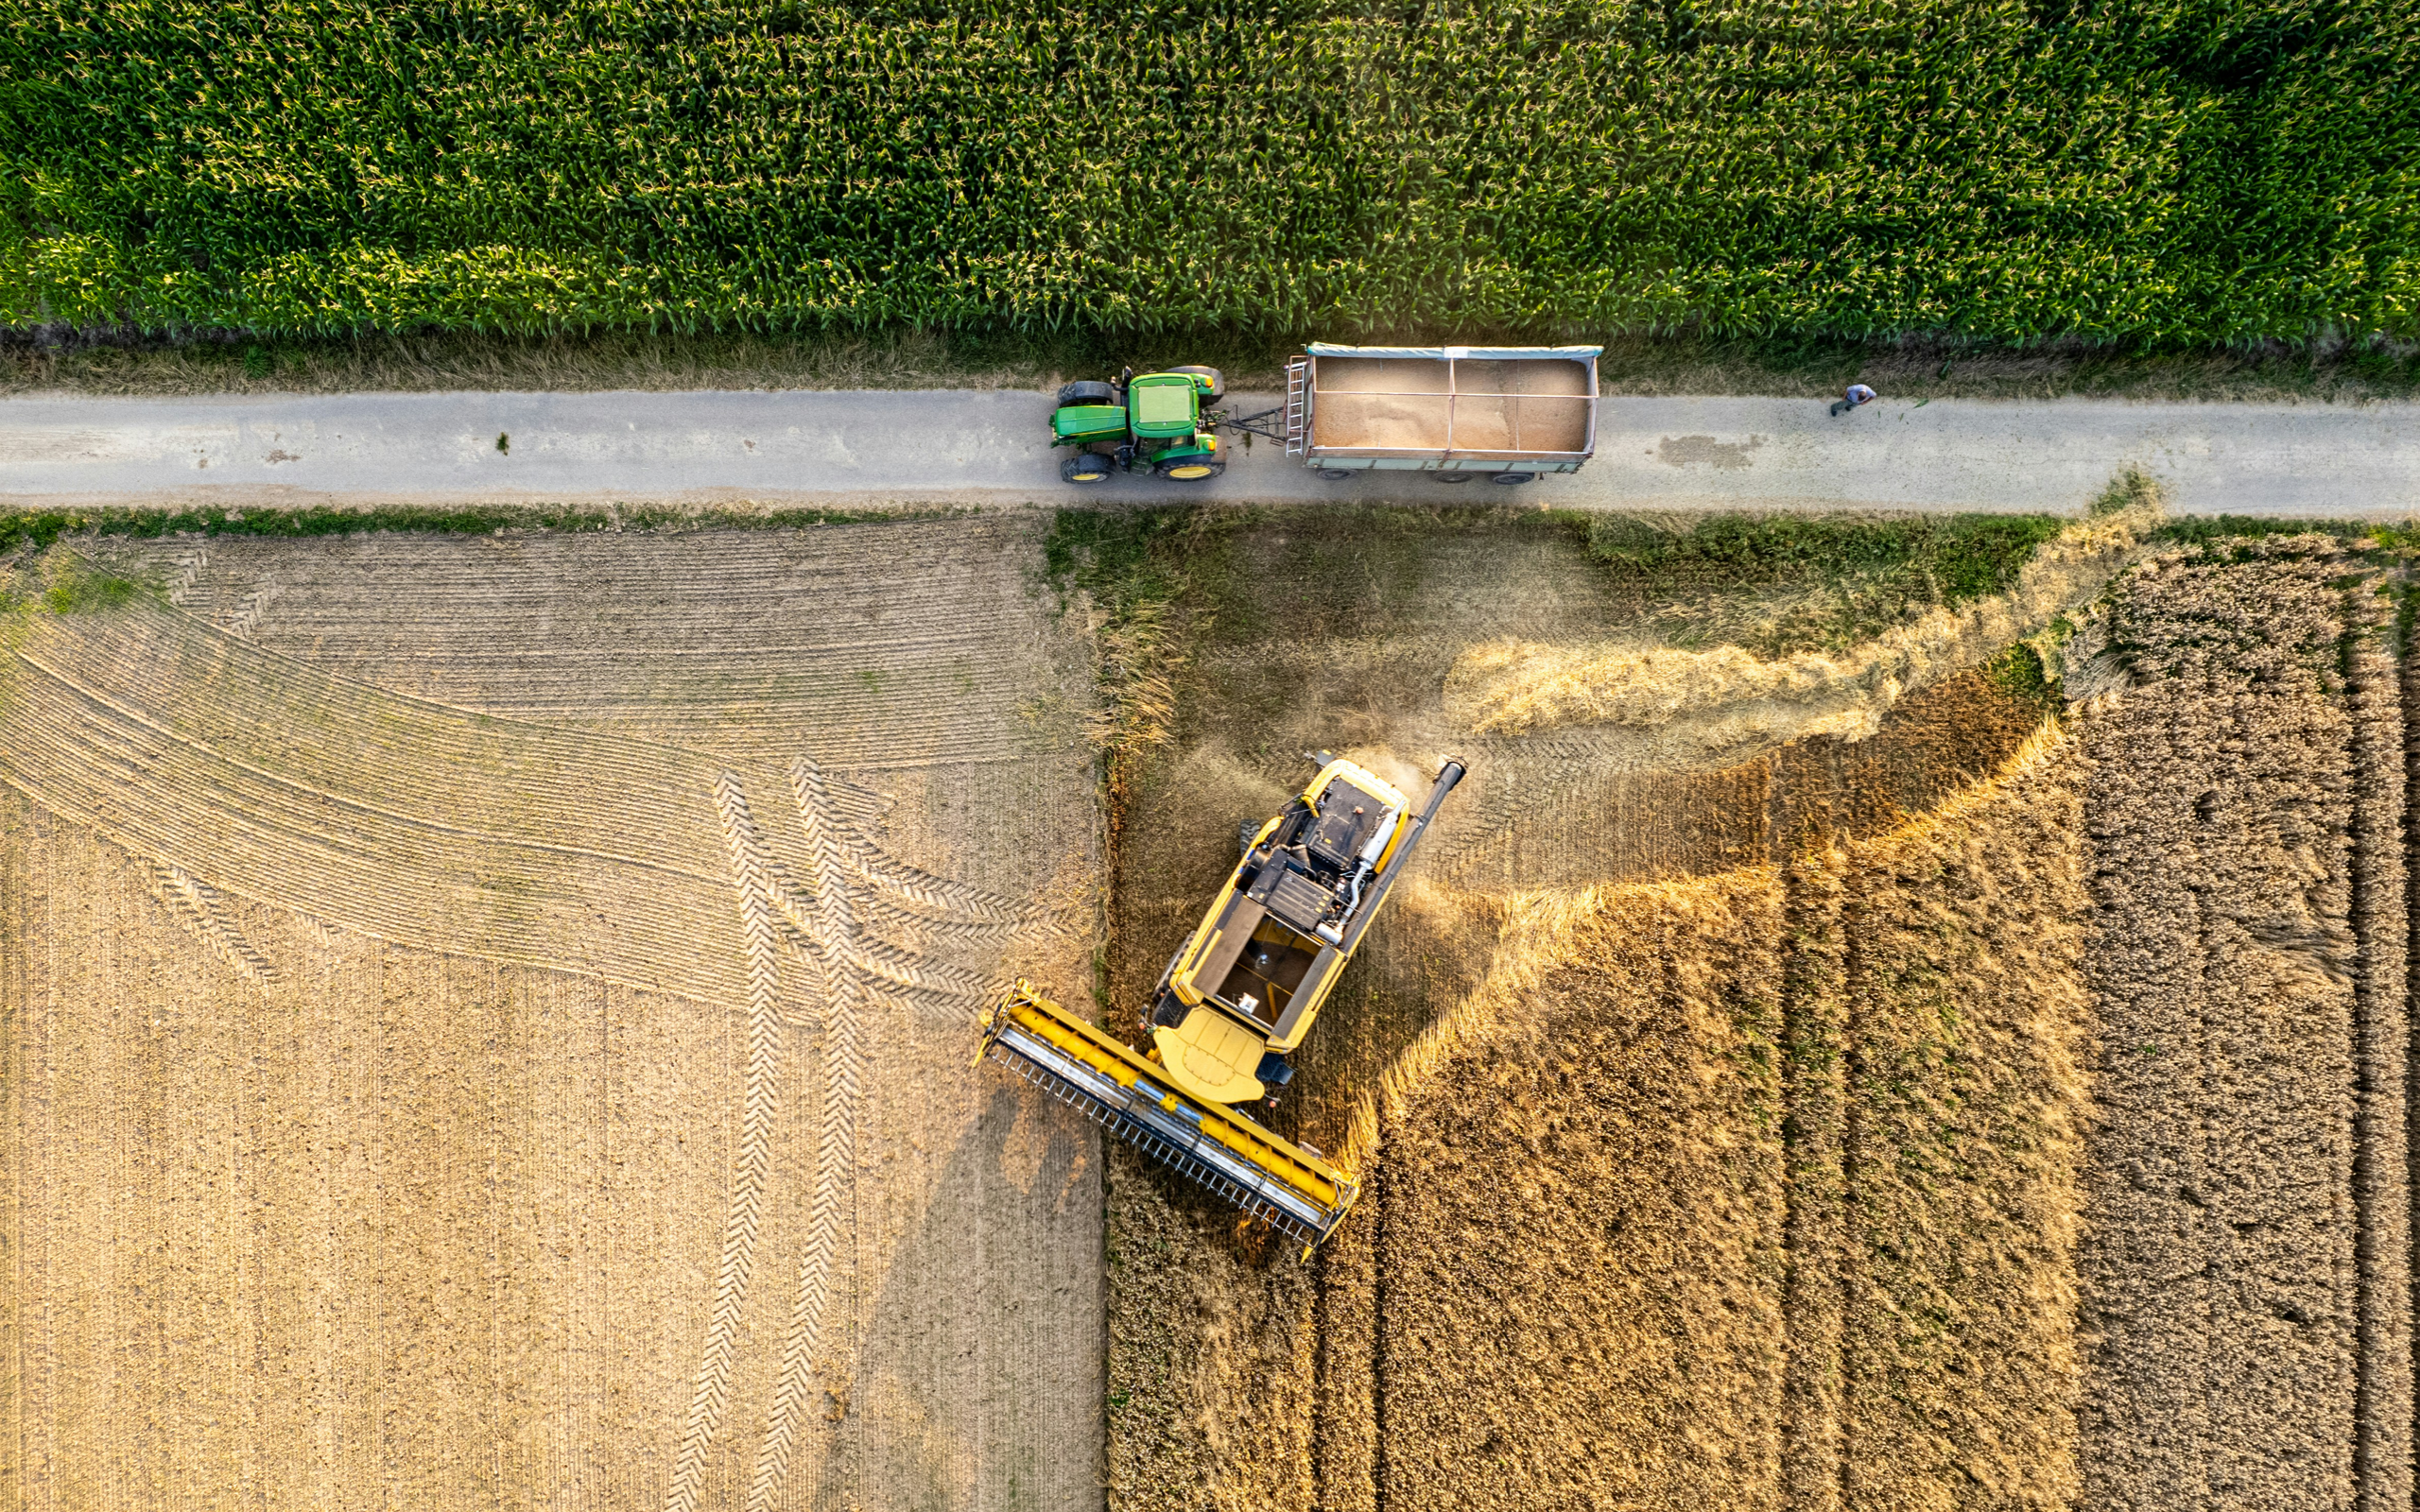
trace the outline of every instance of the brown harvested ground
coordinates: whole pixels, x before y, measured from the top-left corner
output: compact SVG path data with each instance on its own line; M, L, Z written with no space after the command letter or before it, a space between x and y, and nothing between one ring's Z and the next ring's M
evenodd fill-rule
M2400 754L2368 583L2348 594L2350 561L2325 541L2277 541L2230 561L2168 561L2136 575L2110 620L2133 683L2090 720L2094 988L2102 1028L2082 1289L2094 1348L2079 1453L2086 1505L2118 1508L2214 1504L2282 1508L2409 1505L2411 1452L2410 1284L2401 1096L2407 1031L2398 924L2378 919L2379 893L2401 890L2394 833L2356 816L2399 800Z
M1079 1506L1098 1501L1101 1435L1098 1143L1038 1093L967 1071L969 1019L994 981L1015 971L1080 991L1095 919L1097 852L1082 648L1029 578L1041 524L1014 518L683 537L165 542L144 546L178 602L24 618L0 670L0 958L10 1356L9 1500L35 1505L368 1504L640 1507Z
M1720 637L1702 649L1637 634L1556 643L1512 637L1476 644L1460 659L1446 680L1446 708L1463 728L1494 733L1537 732L1579 727L1627 729L1646 763L1669 767L1743 758L1789 740L1826 733L1859 740L1876 731L1882 715L1902 696L1998 656L2017 641L2040 635L2096 601L2114 576L2148 551L2146 541L2164 520L2154 491L2135 477L2126 483L2135 504L2070 523L2029 558L2006 591L1951 605L1936 604L1850 647L1768 658ZM1705 630L1736 616L1708 604ZM1773 601L1768 612L1791 612Z

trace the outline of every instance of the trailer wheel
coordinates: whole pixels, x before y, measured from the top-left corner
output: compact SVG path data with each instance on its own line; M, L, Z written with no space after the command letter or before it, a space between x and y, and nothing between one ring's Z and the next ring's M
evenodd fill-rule
M1472 480L1475 474L1468 471L1441 471L1434 474L1438 482L1448 484L1463 484Z
M1116 404L1120 403L1117 387L1112 383L1094 381L1079 381L1066 384L1058 391L1057 405L1063 408L1072 405Z
M1063 481L1075 484L1088 484L1100 482L1109 477L1112 470L1109 459L1093 453L1080 453L1063 461L1061 472Z
M1341 481L1350 479L1355 473L1350 470L1323 468L1319 470L1318 476L1328 481Z
M1534 474L1517 472L1508 472L1492 475L1491 481L1498 485L1518 486L1530 481Z

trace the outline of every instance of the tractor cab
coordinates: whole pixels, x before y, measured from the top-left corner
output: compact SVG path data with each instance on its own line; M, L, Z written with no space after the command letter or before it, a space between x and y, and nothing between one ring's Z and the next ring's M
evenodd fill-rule
M1212 478L1225 470L1212 414L1205 409L1223 396L1223 379L1214 368L1186 367L1135 376L1130 369L1113 381L1070 383L1060 390L1052 423L1053 446L1074 450L1061 467L1063 480L1080 483L1100 482L1114 472L1147 473L1188 482Z

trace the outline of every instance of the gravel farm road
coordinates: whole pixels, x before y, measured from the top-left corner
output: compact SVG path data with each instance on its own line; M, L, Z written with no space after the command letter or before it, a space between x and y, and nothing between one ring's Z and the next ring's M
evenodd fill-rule
M1011 390L798 391L409 393L174 399L27 397L0 400L0 499L15 505L187 503L755 503L782 507L942 499L1008 503L1075 498L1172 500L1197 492L1240 501L1476 501L1508 492L1480 481L1455 490L1414 472L1326 483L1261 440L1207 486L1127 478L1081 490L1060 482L1046 438L1047 395ZM2420 404L2131 403L2108 400L1880 402L1838 418L1820 401L1747 398L1610 398L1601 406L1595 457L1581 473L1537 481L1520 498L1577 508L1848 508L2079 510L2123 467L2158 476L2179 513L2386 518L2420 512ZM1228 405L1247 412L1273 402L1239 394Z

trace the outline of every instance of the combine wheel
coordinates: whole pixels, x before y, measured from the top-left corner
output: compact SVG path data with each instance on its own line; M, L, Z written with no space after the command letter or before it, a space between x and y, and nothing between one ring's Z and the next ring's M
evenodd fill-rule
M1219 369L1205 366L1180 366L1165 369L1169 372L1181 373L1207 379L1209 383L1209 391L1203 403L1207 404L1217 404L1224 396L1223 375Z
M1097 483L1109 478L1112 470L1109 459L1094 453L1079 453L1063 462L1061 471L1063 481L1076 484Z
M1205 481L1220 474L1224 470L1224 463L1206 456L1196 455L1160 463L1153 469L1160 477L1184 481Z
M1057 405L1063 407L1073 405L1116 404L1121 403L1117 387L1112 383L1094 381L1080 381L1066 384L1058 391Z
M1237 835L1237 847L1239 855L1249 852L1261 826L1261 822L1251 819L1239 821Z
M1534 474L1519 472L1508 472L1492 475L1491 481L1498 485L1511 486L1518 486L1530 481Z

